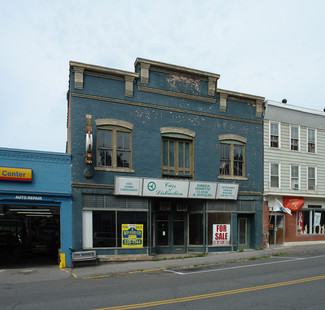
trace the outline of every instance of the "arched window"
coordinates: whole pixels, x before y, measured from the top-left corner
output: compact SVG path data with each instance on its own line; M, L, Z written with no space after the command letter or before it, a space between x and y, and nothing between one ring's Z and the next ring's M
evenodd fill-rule
M127 122L119 120L111 119L96 119L97 133L97 169L101 169L106 170L128 171L132 170L132 133L133 125Z
M194 179L194 141L195 133L187 129L181 128L169 127L161 128L162 142L162 177L166 178L185 179Z
M230 134L226 135L219 135L219 158L220 162L219 171L219 178L228 178L245 177L245 154L246 138L237 135Z

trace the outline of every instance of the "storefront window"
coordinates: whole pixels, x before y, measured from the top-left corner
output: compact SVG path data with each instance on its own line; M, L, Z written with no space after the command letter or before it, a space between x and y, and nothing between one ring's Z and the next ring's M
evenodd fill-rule
M309 210L303 210L298 212L298 221L297 225L298 229L298 233L307 234L325 234L325 210L321 210L321 206L308 206Z
M208 244L211 245L212 245L213 241L213 225L216 224L230 224L231 226L231 213L209 213L208 216ZM232 242L230 239L230 243Z
M115 211L107 211L103 212L99 211L93 211L93 247L116 247L116 239L115 218Z
M202 245L203 243L203 215L201 214L190 214L189 217L189 244L192 245Z
M107 211L93 211L93 247L121 247L122 224L143 224L143 246L147 246L147 212L129 212ZM117 226L116 223L116 217L117 219Z
M147 246L147 213L145 212L117 212L117 243L118 241L117 246L120 247L122 246L121 241L122 228L122 224L142 224L143 226L143 246Z

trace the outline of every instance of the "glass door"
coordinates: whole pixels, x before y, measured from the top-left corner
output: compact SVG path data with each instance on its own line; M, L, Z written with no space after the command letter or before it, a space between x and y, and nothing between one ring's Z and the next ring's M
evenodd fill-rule
M186 213L170 213L156 213L156 254L171 253L182 253L186 252L186 245L187 241L186 236Z
M169 215L167 214L157 214L156 222L157 238L157 247L164 246L164 247L169 246L169 221Z
M247 244L247 219L245 218L239 218L238 221L238 242L239 246L246 246Z
M270 245L279 244L283 244L284 242L284 215L280 214L271 214L270 216L269 229L269 243Z

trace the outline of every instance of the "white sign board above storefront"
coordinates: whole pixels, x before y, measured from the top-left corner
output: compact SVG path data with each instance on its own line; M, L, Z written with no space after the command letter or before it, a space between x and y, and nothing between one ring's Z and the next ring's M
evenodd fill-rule
M136 196L152 197L179 198L211 199L229 199L236 200L238 195L238 184L233 184L209 182L174 180L163 179L141 178L115 177L115 188L114 193L115 195Z
M216 195L217 185L217 183L207 182L190 182L189 193L188 197L190 198L209 199L215 199Z
M222 183L218 183L216 199L227 199L236 200L238 195L238 184L232 184Z
M115 190L114 194L117 195L122 195L141 196L142 194L142 184L143 180L140 178L134 178L120 177L116 177L115 180Z
M165 180L166 179L143 179L143 196L155 197L159 197L182 198L187 198L188 194L188 190L189 182L187 181Z

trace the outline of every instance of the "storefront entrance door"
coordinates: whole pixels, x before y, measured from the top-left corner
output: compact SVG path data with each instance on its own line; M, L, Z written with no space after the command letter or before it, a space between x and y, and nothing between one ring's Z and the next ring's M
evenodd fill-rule
M245 249L250 248L250 227L251 219L249 216L245 216L242 215L238 216L238 248L241 249Z
M284 215L280 214L272 214L270 215L269 234L269 243L270 245L275 244L283 244L284 240Z
M169 253L182 253L186 252L186 213L156 213L156 254Z

